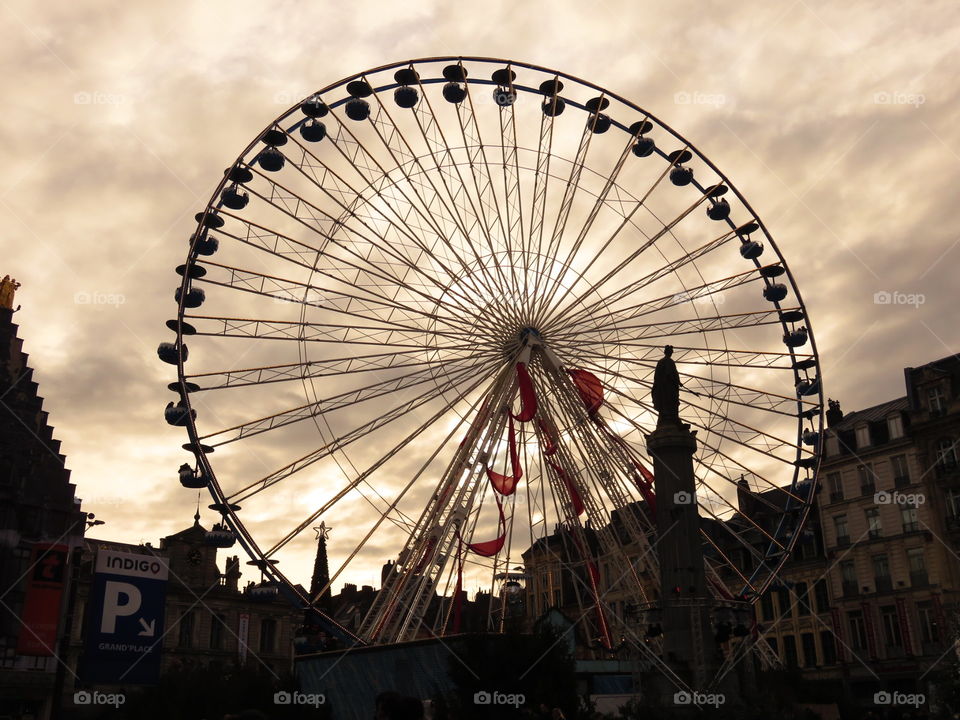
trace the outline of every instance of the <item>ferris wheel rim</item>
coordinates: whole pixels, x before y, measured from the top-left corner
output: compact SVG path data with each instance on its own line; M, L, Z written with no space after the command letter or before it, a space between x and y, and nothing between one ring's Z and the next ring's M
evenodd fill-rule
M639 113L679 142L717 175L750 214L782 266L806 323L810 346L810 356L815 359L818 378L820 365L816 342L804 301L789 264L762 220L736 186L700 150L663 121L632 102L600 86L572 75L533 64L489 57L469 56L438 56L390 63L346 77L319 90L314 95L326 93L372 74L398 68L447 61L495 64L509 67L524 68L554 75L602 93ZM252 559L261 561L261 571L279 585L295 590L296 586L271 563L229 504L227 495L221 487L207 453L202 450L202 439L195 421L190 417L187 427L191 445L199 449L195 454L210 480L209 489L216 504L226 505L224 517L237 535L245 551ZM243 161L262 140L263 133L278 126L303 104L297 103L268 124L240 154L232 167ZM198 221L197 234L203 232L206 216L223 206L217 200L229 181L226 175L218 184ZM183 343L182 325L186 322L184 302L189 279L184 272L177 312L177 343ZM190 408L190 394L185 386L189 382L182 357L177 364L178 379L185 404ZM823 421L823 390L821 382L817 394L819 402L818 431L822 433ZM817 462L811 473L811 485L815 487L821 458L818 453ZM475 78L465 78L467 84L494 85L492 81ZM397 87L400 83L384 85L373 90L378 94ZM809 514L812 501L804 503L801 525ZM798 416L797 446L803 429L802 418ZM797 466L790 487L797 486L800 470ZM301 602L310 607L310 600L297 592ZM521 91L535 93L534 89L519 87ZM791 346L787 351L791 358L796 356ZM768 574L768 585L773 579L775 571ZM811 487L808 500L812 499L815 488ZM787 331L787 322L781 321L782 328ZM290 127L294 130L304 119ZM796 369L793 378L800 379ZM785 558L776 569L781 568Z

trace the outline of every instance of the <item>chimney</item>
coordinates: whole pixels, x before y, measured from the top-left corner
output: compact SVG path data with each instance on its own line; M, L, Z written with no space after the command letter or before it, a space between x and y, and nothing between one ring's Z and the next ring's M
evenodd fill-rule
M828 399L828 408L826 415L827 423L828 427L832 427L839 423L843 419L844 415L840 407L840 402L832 399Z

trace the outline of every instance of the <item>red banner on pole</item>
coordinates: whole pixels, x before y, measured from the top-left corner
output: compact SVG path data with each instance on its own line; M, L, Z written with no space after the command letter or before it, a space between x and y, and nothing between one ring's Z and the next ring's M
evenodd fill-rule
M60 609L67 578L68 546L61 544L37 543L33 547L30 563L29 577L21 619L22 624L17 644L17 654L30 656L53 656L55 652L60 618Z

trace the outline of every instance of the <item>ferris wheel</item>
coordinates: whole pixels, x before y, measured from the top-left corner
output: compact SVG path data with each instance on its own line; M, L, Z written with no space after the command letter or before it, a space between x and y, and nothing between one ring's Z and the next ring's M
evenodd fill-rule
M614 581L640 604L657 596L655 487L645 438L657 425L650 395L655 365L670 344L682 381L680 415L698 435L694 465L706 568L713 592L751 602L772 582L800 536L815 493L823 408L819 363L807 312L786 262L761 221L726 176L684 138L642 108L598 86L554 70L500 59L447 57L393 63L330 84L279 115L238 155L198 218L180 274L173 341L160 344L159 357L178 369L165 419L189 435L180 480L188 488L208 488L222 519L212 543L240 544L263 575L262 592L282 591L309 609L330 586L390 560L375 601L357 628L342 631L365 643L387 643L458 630L456 603L427 616L431 599L476 586L492 591L523 562L522 553L561 527L585 579L579 602L597 609L594 632L609 644L617 618L603 616L601 561L614 568ZM291 571L314 546L310 528L327 520L336 527L328 586L311 595ZM503 629L494 601L488 628Z

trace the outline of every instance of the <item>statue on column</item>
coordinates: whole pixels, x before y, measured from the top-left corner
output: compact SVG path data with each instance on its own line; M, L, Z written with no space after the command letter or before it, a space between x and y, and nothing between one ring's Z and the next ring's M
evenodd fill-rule
M676 365L672 358L673 348L670 344L664 347L664 355L658 362L655 370L652 391L652 397L653 405L658 414L658 427L667 424L679 424L679 391L681 383Z
M0 283L0 307L4 308L13 309L13 302L15 291L22 285L8 275L5 275Z

